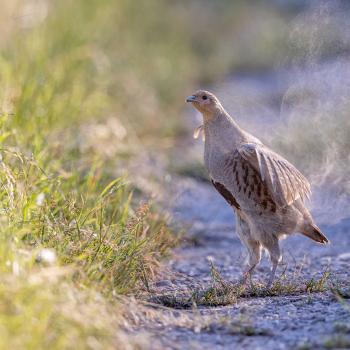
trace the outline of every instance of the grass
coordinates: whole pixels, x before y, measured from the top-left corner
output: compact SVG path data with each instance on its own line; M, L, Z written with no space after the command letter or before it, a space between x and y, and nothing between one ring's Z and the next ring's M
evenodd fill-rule
M158 303L170 308L181 309L191 308L199 306L210 307L222 306L235 304L240 300L246 298L256 298L271 297L307 294L323 292L329 289L328 284L330 276L329 271L324 271L321 277L308 279L303 281L295 280L289 280L284 276L274 282L271 288L267 289L264 285L258 284L246 288L241 284L226 282L222 277L214 265L211 265L211 275L212 283L210 287L206 288L198 288L189 296L185 293L167 295L155 296L150 299L154 302Z
M0 221L1 237L0 248L2 253L0 261L2 281L0 285L1 303L0 331L4 347L17 348L68 348L72 342L79 348L86 348L91 339L101 345L117 343L119 320L110 325L109 319L116 319L118 306L108 306L110 298L118 294L130 293L147 287L148 279L152 278L157 268L159 260L175 242L164 219L146 204L135 206L128 188L123 179L118 178L108 183L97 169L93 169L83 177L77 173L63 176L53 173L47 173L36 163L35 158L27 158L24 154L3 149L0 178L2 186L0 193L3 208ZM44 247L52 248L57 256L57 262L53 261L53 266L49 267L38 256ZM100 307L106 309L101 314Z
M347 338L343 336L336 336L336 337L325 340L323 345L325 349L344 349L349 348L350 344L350 340Z
M119 164L123 165L123 155L131 153L138 145L136 137L154 110L142 111L156 89L162 90L159 79L167 79L163 71L156 76L158 62L154 62L154 72L148 71L153 80L148 82L142 80L142 62L137 63L139 69L118 64L139 53L141 37L106 49L114 36L115 17L120 9L125 14L132 9L129 2L120 2L120 8L111 1L65 1L49 5L48 16L43 20L37 19L31 28L24 28L20 25L11 32L11 38L2 49L0 64L2 89L0 93L1 109L0 115L1 153L0 191L1 211L0 224L1 236L0 243L1 303L0 330L2 347L16 349L67 348L115 348L122 342L124 349L132 343L123 337L120 324L125 322L121 312L122 304L112 300L116 295L134 293L147 287L148 282L155 274L160 260L176 242L167 225L166 218L147 203L141 203L132 196L132 184L113 170ZM96 127L96 119L105 120L112 112L125 115L127 102L137 94L141 103L133 103L123 123L137 114L141 115L138 129L131 123L125 128L116 116L114 125L128 134L128 140L115 139L118 154L108 159L97 145L100 140L95 138L93 145L88 144L85 129L90 126ZM43 248L50 248L57 258L51 266L46 266L37 258ZM144 93L136 86L128 92L124 91L134 81L145 84ZM150 8L145 26L155 22L161 27ZM127 144L136 143L134 148L118 151L118 147L123 141ZM172 78L173 87L168 87L169 93L178 91L177 82ZM167 44L161 41L159 49L167 56ZM134 28L127 28L135 37L139 31ZM117 91L124 92L114 103ZM181 65L174 54L172 63ZM172 29L171 25L165 28L170 36ZM122 52L130 56L119 57ZM118 136L116 129L111 136Z
M111 304L107 307L105 302L92 293L73 288L70 281L56 274L62 272L57 269L56 273L52 270L44 276L42 272L31 273L29 278L25 276L2 279L0 290L1 299L0 306L1 311L0 324L1 339L0 348L24 349L42 349L46 347L57 349L66 349L71 348L82 349L100 347L108 347L121 341L125 342L125 348L131 348L132 340L127 342L121 330L120 313L116 305Z
M10 5L1 1L4 29L1 36L0 81L0 148L1 152L0 193L1 208L0 219L0 278L1 309L0 322L1 347L15 349L70 348L72 343L76 349L132 347L132 341L123 337L126 319L122 311L123 307L116 299L121 294L137 293L148 288L148 282L156 274L159 262L176 242L168 227L166 218L154 205L139 200L146 193L132 181L142 168L127 177L128 166L140 152L163 151L183 129L179 115L183 107L183 99L197 83L207 81L224 74L235 63L214 38L215 34L208 29L220 18L227 8L237 9L242 4L213 7L194 2L188 9L187 2L177 1L171 4L161 0L135 2L103 0L51 1L26 2L20 0ZM237 30L227 18L224 25L218 20L217 33L226 28L232 34ZM50 249L51 261L42 260L44 249ZM202 21L192 21L200 13ZM212 38L209 42L201 28ZM212 68L216 61L215 73Z
M333 330L336 335L328 339L324 342L324 347L328 349L343 348L348 348L350 345L350 341L349 337L350 331L349 324L347 323L338 323L334 325L334 329Z
M110 348L132 349L143 346L127 332L139 316L127 317L125 309L132 309L131 302L120 301L120 295L136 294L148 288L148 284L157 272L160 260L166 256L177 240L167 225L167 217L153 204L143 200L147 191L136 184L135 178L141 173L144 153L162 153L173 146L175 138L185 131L180 117L184 98L195 86L213 81L236 69L261 69L276 64L275 50L283 44L282 34L287 28L281 19L288 15L258 4L246 5L244 1L231 2L223 1L217 6L200 2L152 0L135 2L124 0L27 1L20 0L13 2L1 1L0 74L0 200L1 204L0 219L0 347L14 349L63 349ZM236 22L243 13L243 18L256 18L249 32ZM208 304L222 299L218 288L206 297ZM50 249L52 260L46 261L42 258L44 249ZM260 44L246 46L247 36ZM135 161L139 165L136 171L128 168ZM258 21L262 13L265 21Z
M327 349L342 349L349 348L350 344L350 336L349 338L350 330L350 324L347 322L341 322L341 321L334 324L332 331L330 336L325 337L319 341L312 343L307 343L300 347L299 348L300 350L305 349L312 349L316 347ZM335 297L338 301L343 307L346 312L349 312L349 308L347 304L344 299L350 297L344 293L344 296L339 288L332 290Z
M233 319L229 317L222 317L214 322L208 324L204 329L207 333L218 333L218 332L231 335L242 335L247 337L258 336L271 336L272 332L269 330L255 326L250 320L242 317L236 318L238 319Z

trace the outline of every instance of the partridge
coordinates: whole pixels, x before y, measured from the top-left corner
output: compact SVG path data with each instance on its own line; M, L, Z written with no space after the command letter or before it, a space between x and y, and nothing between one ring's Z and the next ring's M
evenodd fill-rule
M202 114L203 124L197 132L202 131L204 135L204 161L212 183L217 190L234 210L236 215L236 229L241 241L247 248L249 257L248 265L243 274L244 284L252 275L253 271L260 261L262 249L268 250L272 266L267 286L271 287L278 264L281 260L280 239L293 233L299 233L321 244L328 243L328 239L315 224L311 215L304 202L311 194L310 185L307 179L289 162L281 156L266 146L258 139L242 129L236 122L225 110L217 98L211 92L200 90L186 99Z

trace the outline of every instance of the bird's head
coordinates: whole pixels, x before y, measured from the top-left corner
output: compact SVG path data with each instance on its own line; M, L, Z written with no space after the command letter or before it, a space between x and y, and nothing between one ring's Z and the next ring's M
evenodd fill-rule
M219 101L214 94L204 90L200 90L188 97L187 96L186 102L192 103L192 104L197 110L201 112L205 121L208 121L223 110L223 108Z

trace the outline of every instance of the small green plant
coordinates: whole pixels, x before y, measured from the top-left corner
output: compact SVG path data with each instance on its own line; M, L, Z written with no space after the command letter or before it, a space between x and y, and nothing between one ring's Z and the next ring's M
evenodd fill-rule
M211 272L211 278L212 282L210 287L206 288L200 288L193 291L190 297L184 293L177 295L163 295L150 298L153 302L162 304L168 307L177 308L188 308L200 306L220 306L234 304L244 298L284 296L289 295L298 295L308 293L310 294L324 291L328 288L327 283L330 277L329 271L324 271L320 278L311 278L310 280L300 281L289 280L287 275L283 274L280 280L276 280L269 290L263 285L259 284L255 284L249 287L245 287L240 283L233 283L225 281L218 270L212 262L210 262Z
M192 302L196 305L210 306L234 304L243 292L244 288L241 284L234 285L225 281L213 263L214 262L210 262L211 274L212 286L207 289L203 290L198 290L194 291L191 297Z
M311 278L306 284L306 290L308 293L321 292L325 291L327 288L327 283L329 280L330 276L330 272L328 271L324 271L320 279Z
M341 336L337 335L324 341L323 346L327 349L346 349L350 347L350 339L345 337L346 336Z
M218 332L225 333L233 335L243 335L248 337L255 336L270 336L272 331L255 326L251 320L244 317L240 317L233 319L230 317L221 317L214 323L210 323L206 328L206 332Z

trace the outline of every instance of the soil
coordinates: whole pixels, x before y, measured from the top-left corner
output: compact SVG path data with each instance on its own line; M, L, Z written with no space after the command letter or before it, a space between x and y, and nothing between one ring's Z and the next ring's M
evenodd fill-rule
M314 188L313 201L309 204L316 221L332 243L325 246L316 243L298 234L288 237L282 242L283 260L278 269L276 281L282 286L280 295L271 296L268 292L260 293L261 297L251 296L241 297L225 305L206 306L191 303L193 293L205 290L213 286L211 271L213 265L225 283L239 283L247 253L235 233L234 216L232 210L209 183L200 178L171 175L173 190L172 204L173 221L185 228L186 232L183 244L177 249L166 267L166 273L151 286L152 291L149 301L164 308L168 312L174 312L175 318L187 318L187 323L170 322L165 326L160 323L149 323L146 327L162 349L299 349L350 348L350 305L347 300L349 296L348 290L350 253L350 224L349 197L333 198L327 187ZM224 96L224 105L236 114L240 122L257 137L267 137L269 132L267 121L273 125L281 122L280 101L288 87L290 74L279 72L279 80L273 73L256 76L231 78L214 90L220 97ZM270 266L268 258L264 257L253 278L256 288L264 291ZM191 148L198 160L202 158L203 146L199 139L196 143L184 144L177 150L178 154L186 154L186 147ZM327 274L320 291L310 291L304 286L311 281L317 281ZM188 116L189 129L198 125L195 114ZM289 284L300 287L297 291L282 289ZM223 92L229 90L234 101ZM329 71L329 62L323 69ZM307 74L301 75L308 81ZM249 101L257 101L254 106Z

